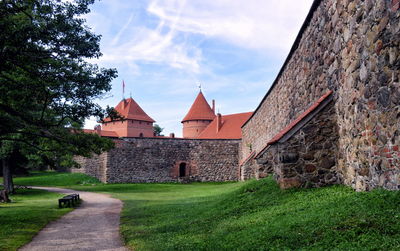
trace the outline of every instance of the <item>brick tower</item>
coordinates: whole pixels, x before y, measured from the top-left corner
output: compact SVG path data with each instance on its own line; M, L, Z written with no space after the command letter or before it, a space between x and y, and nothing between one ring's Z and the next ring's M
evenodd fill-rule
M143 110L131 97L127 99L123 99L114 109L123 116L123 119L112 121L106 119L102 126L102 130L109 131L115 131L119 137L154 137L153 128L153 124L155 121L146 114Z
M204 96L200 89L200 91L190 109L182 121L183 127L183 138L197 138L202 131L214 120L215 116L215 103L213 99L213 108L210 107Z

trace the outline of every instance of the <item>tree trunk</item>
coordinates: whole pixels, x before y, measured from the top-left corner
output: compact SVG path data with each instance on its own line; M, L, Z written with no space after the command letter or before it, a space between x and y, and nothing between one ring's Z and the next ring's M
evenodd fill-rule
M9 196L8 198L8 194L6 190L1 190L0 193L0 202L2 202L9 203L10 201Z
M13 181L10 164L9 163L9 159L7 158L3 159L2 158L3 174L3 180L4 190L8 192L8 194L10 194L14 193L14 186Z

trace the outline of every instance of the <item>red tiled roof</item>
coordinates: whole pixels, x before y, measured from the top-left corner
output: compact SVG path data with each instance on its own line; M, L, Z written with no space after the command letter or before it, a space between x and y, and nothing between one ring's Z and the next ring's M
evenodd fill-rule
M279 132L253 157L257 159L259 155L266 149L271 145L276 143L277 142L294 127L300 122L309 114L313 111L325 100L334 92L330 90L325 94L317 101L310 107L292 122L287 126Z
M330 90L325 94L316 102L298 117L282 130L271 139L268 143L268 145L270 145L275 143L278 141L287 133L301 121L309 114L317 108L324 100L330 96L333 92L334 91Z
M204 139L241 139L242 137L241 127L247 120L252 114L252 112L243 113L233 114L221 116L222 123L220 128L217 132L217 117L215 117L213 121L203 130L197 138Z
M186 115L182 121L183 122L193 120L212 120L216 117L214 113L201 91L200 91L189 111Z
M115 108L115 110L119 112L124 118L125 119L129 119L143 121L154 123L155 121L145 113L141 107L131 98L127 98L129 99L123 99ZM111 119L107 118L106 120L107 122Z
M116 132L114 131L106 131L100 130L99 133L100 131L100 136L105 137L113 137L118 138L118 136ZM88 133L92 133L97 134L98 132L97 130L85 129L83 129L83 132Z

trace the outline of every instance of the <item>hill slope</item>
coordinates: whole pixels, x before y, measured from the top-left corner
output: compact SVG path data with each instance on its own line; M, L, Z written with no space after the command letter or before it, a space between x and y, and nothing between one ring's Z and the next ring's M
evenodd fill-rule
M121 231L126 243L136 250L284 250L304 249L309 250L335 249L340 250L400 250L400 191L375 190L370 192L355 192L350 188L342 186L334 186L316 189L280 190L272 177L261 180L236 183L151 184L97 184L93 186L71 186L76 189L109 193L125 202L121 220Z

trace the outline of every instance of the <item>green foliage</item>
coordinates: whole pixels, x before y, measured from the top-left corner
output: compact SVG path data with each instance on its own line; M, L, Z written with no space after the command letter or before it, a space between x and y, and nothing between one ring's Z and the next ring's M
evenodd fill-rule
M89 13L89 6L94 0L61 1L55 0L5 0L0 2L0 130L0 158L4 159L16 149L39 165L45 163L54 167L62 165L71 165L73 155L89 156L93 152L98 153L112 148L112 142L95 134L84 134L81 130L85 118L92 116L98 117L100 120L106 116L106 112L115 113L111 107L105 111L93 101L101 97L111 89L110 81L117 76L116 69L100 69L97 65L88 63L88 59L101 57L99 45L100 36L93 33L86 25L82 15Z
M158 124L154 124L153 129L155 135L158 136L162 136L161 134L164 128L161 128Z
M88 63L86 59L101 57L99 46L100 36L94 34L84 24L85 20L79 17L89 12L88 6L94 0L79 0L72 2L49 0L27 0L23 1L7 0L0 3L0 13L2 17L0 23L0 48L2 52L0 56L0 90L2 94L0 98L1 123L0 134L21 133L22 128L26 134L44 137L51 136L52 128L81 125L85 117L104 115L101 107L93 102L93 98L98 98L111 89L110 82L116 75L116 71L112 69L100 69L95 65Z
M71 208L58 209L57 199L61 197L61 195L44 191L28 189L24 189L22 190L18 190L18 194L11 196L12 203L0 205L0 250L17 250L18 248L31 241L34 235L42 229L48 222L55 220L64 214L72 210Z

